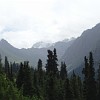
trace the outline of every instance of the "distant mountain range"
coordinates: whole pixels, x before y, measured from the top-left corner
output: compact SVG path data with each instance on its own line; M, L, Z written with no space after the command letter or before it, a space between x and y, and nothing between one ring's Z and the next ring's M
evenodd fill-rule
M97 24L96 26L91 29L89 29L83 32L81 36L77 38L74 42L66 51L61 60L66 62L67 66L68 66L68 70L70 71L75 70L78 72L80 70L84 67L84 57L87 56L87 57L89 56L89 52L91 51L93 52L94 60L95 68L97 68L99 63L100 63L100 24Z
M47 56L47 51L48 49L53 50L55 48L57 49L57 53L59 61L59 64L62 60L63 61L66 63L68 71L70 72L74 70L77 72L81 71L84 66L84 56L89 56L89 52L92 51L93 53L94 61L96 70L98 67L99 62L100 64L100 24L97 24L96 26L91 29L89 29L83 32L81 36L77 38L78 39L73 38L70 40L66 39L62 41L57 42L52 44L53 43L48 43L40 42L36 43L31 47L33 48L23 49L18 49L14 47L5 40L3 38L0 42L0 55L1 53L3 60L6 55L10 61L14 62L14 61L18 62L27 60L30 61L30 65L32 65L34 67L38 66L37 65L38 59L42 59L44 67L46 62Z
M73 38L70 40L66 39L62 41L57 42L52 44L52 43L39 42L34 44L32 47L32 48L25 49L23 48L24 49L19 49L14 47L5 40L3 38L0 42L0 53L2 57L4 63L4 57L7 56L9 60L9 61L14 62L14 61L19 62L28 60L29 61L31 66L36 67L37 65L38 59L42 59L43 63L43 65L45 65L47 57L47 51L48 49L53 50L55 47L57 50L58 59L62 59L61 58L64 54L68 47L74 42L75 38Z

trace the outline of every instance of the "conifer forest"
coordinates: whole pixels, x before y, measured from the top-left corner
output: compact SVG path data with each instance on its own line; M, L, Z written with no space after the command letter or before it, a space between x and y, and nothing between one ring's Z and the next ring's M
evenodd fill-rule
M71 74L68 73L71 73L67 71L67 65L65 62L61 62L61 64L58 64L58 60L56 48L55 50L55 47L53 51L49 50L47 52L47 60L45 66L43 66L42 59L39 59L37 62L37 67L35 68L30 66L29 61L20 62L20 63L13 62L9 62L9 58L5 56L5 62L3 65L2 60L2 54L0 57L0 100L99 100L100 98L100 66L98 63L98 69L95 69L94 62L93 53L91 52L89 53L89 57L87 54L84 58L84 64L82 67L82 68L81 72L83 76L78 75L74 70L73 70Z

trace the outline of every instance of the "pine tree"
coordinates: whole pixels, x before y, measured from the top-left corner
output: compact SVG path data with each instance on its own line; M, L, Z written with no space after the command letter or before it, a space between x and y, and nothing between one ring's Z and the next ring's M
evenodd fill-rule
M52 72L50 72L47 77L46 84L46 95L47 93L46 98L45 100L56 100L56 94L57 96L55 89L56 81L55 83L55 78Z
M9 68L10 72L9 78L12 82L13 80L13 72L12 67L12 63L10 61L10 70Z
M58 62L56 51L56 50L55 48L53 52L50 50L48 50L48 53L47 58L48 56L46 67L46 72L48 73L52 72L54 75L57 74L58 70L57 65L58 67L57 60Z
M63 80L67 78L67 72L66 67L67 67L65 63L61 62L61 67L60 76L62 80L63 78Z
M8 77L9 79L10 75L9 63L8 59L5 55L5 72L7 77Z
M32 98L33 94L33 86L32 82L31 71L29 66L29 62L27 61L25 61L24 64L24 77L23 90L23 95L26 96L31 96Z
M58 70L57 66L58 66L57 60L58 61L56 50L54 47L53 54L53 68L54 74L57 74Z
M63 93L64 97L64 100L73 100L73 94L71 88L70 82L68 78L66 78L64 84L64 89L63 87L64 91L64 95Z
M85 58L85 68L83 69L83 73L85 77L84 78L84 88L85 92L84 90L85 95L84 96L86 100L95 100L96 98L96 87L95 74L95 70L93 66L94 66L94 64L92 52L90 52L89 57L89 62L86 61L88 61L86 57Z
M42 61L43 60L39 59L38 64L38 71L41 71L42 69Z
M20 69L19 69L16 81L17 87L19 89L21 89L24 83L24 73L25 75L24 71L24 67L23 63L20 63Z
M78 80L78 76L76 75L74 71L73 70L73 74L72 74L70 82L71 86L72 94L74 99L77 100L81 100L80 97L81 93L80 92L80 88Z
M35 69L33 73L33 92L35 93L32 93L38 97L40 97L39 85L38 78L38 71Z
M83 96L84 100L87 100L87 94L88 90L87 86L88 76L88 67L89 65L88 60L85 55L84 59L85 63L85 68L83 68L82 72L84 75L83 88Z
M43 74L42 65L42 61L43 60L39 59L38 64L38 77L37 75L38 79L38 84L39 86L43 86Z
M100 66L99 64L98 75L98 80L97 89L98 91L97 96L97 100L99 100L100 98Z
M0 54L0 73L2 73L2 59Z
M46 70L47 74L51 72L52 70L53 72L53 52L50 50L48 50L48 54L47 57L48 57L46 66Z

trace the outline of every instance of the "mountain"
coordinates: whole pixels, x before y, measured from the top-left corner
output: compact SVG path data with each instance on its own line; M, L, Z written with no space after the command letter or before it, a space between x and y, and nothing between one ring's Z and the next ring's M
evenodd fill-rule
M100 61L100 24L97 24L96 26L91 29L89 29L83 32L81 36L77 38L74 42L66 51L61 60L66 62L66 63L68 66L68 70L71 71L74 69L74 70L77 69L77 70L82 69L82 68L84 65L84 56L88 56L87 57L89 56L89 52L91 51L93 52L94 60L95 65L99 65L98 64ZM97 66L95 67L97 68Z
M0 53L2 57L4 63L4 57L7 56L9 60L9 61L14 62L14 61L19 62L28 60L33 67L36 67L37 65L38 59L42 59L44 65L45 65L47 57L47 51L48 49L53 50L55 47L57 50L58 60L59 58L60 60L63 54L64 54L66 49L73 43L75 39L69 40L60 41L53 44L50 44L49 47L46 43L40 42L39 42L33 45L32 48L25 49L23 48L24 49L19 49L14 47L9 43L5 40L3 38L0 42Z

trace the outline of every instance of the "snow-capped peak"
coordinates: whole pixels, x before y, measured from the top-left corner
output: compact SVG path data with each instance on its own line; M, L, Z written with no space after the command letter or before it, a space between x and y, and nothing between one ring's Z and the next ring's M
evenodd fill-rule
M44 42L40 41L42 42L35 42L37 43L33 44L33 48L47 48L53 45L53 43Z

